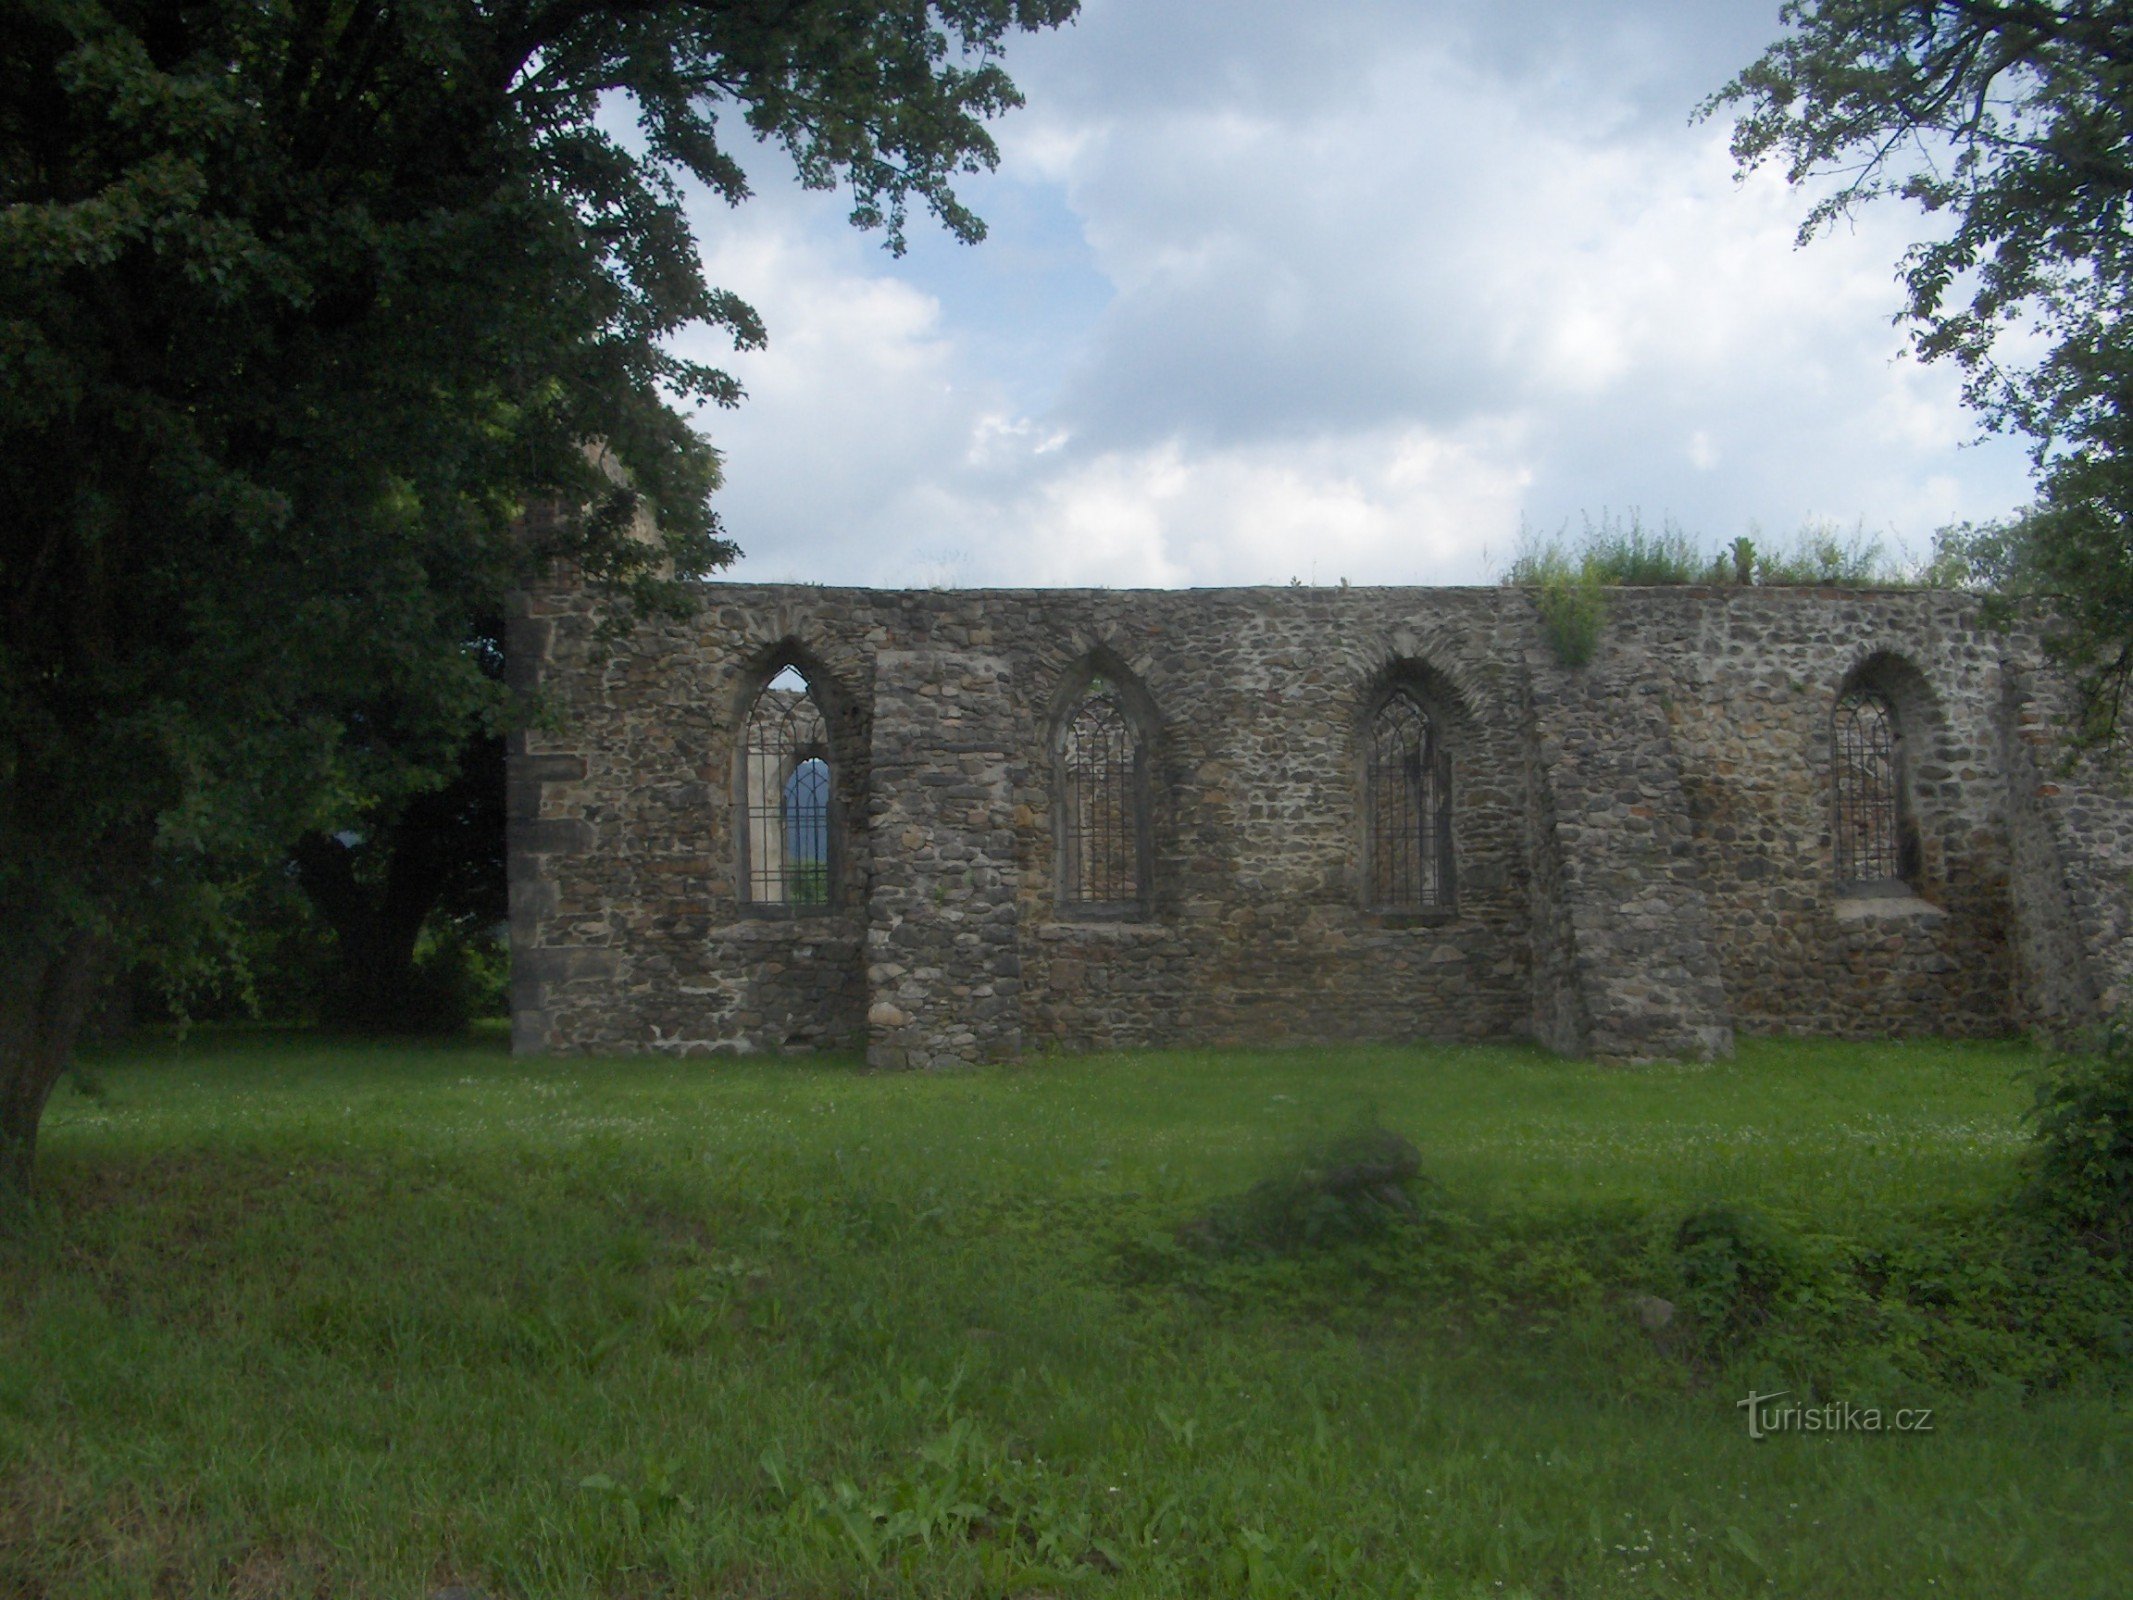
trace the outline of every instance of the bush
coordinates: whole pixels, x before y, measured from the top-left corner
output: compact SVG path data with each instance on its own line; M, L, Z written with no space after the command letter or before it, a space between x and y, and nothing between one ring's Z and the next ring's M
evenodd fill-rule
M1745 1208L1714 1206L1690 1214L1678 1227L1673 1245L1683 1289L1683 1304L1706 1330L1723 1339L1740 1339L1767 1320L1794 1274L1796 1251L1784 1232L1759 1214Z
M1560 665L1574 669L1585 665L1593 658L1605 619L1605 601L1599 581L1588 574L1573 576L1566 574L1545 580L1536 598L1545 635Z
M1625 523L1615 523L1603 515L1597 524L1587 519L1580 564L1582 575L1599 584L1634 586L1688 585L1710 580L1711 569L1698 540L1668 518L1656 532L1643 527L1639 512L1632 511Z
M830 884L828 863L824 861L788 863L785 872L785 887L787 903L796 906L824 906L830 903Z
M1714 581L1714 570L1695 538L1668 519L1655 532L1642 525L1641 514L1633 511L1625 521L1586 518L1584 530L1573 551L1560 535L1543 544L1528 540L1504 576L1508 585L1533 589L1545 637L1560 665L1575 669L1593 658L1606 617L1604 586L1662 586Z
M2045 1072L2027 1116L2033 1130L2026 1193L2031 1204L2089 1245L2117 1255L2133 1244L2133 1029L2121 1020L2106 1027L2094 1051L2058 1057Z
M1776 554L1757 552L1752 560L1755 582L1770 586L1849 587L1894 587L1917 581L1887 554L1879 540L1867 536L1862 525L1843 535L1830 524L1810 523L1802 527L1788 550Z
M1544 542L1527 537L1503 578L1507 585L1561 593L1578 587L1699 585L1734 586L1898 587L1922 583L1950 584L1964 567L1945 534L1941 557L1921 571L1908 568L1860 525L1845 533L1830 523L1805 523L1785 548L1764 549L1750 536L1737 537L1722 552L1707 553L1702 541L1668 518L1655 530L1647 528L1634 510L1625 520L1586 517L1582 533L1573 541L1565 531Z
M1360 1128L1298 1152L1284 1170L1256 1183L1242 1195L1218 1203L1206 1216L1180 1228L1181 1242L1223 1253L1280 1253L1379 1236L1420 1214L1410 1188L1420 1176L1420 1151L1402 1135L1374 1126Z
M321 984L317 1002L318 1020L332 1027L389 1034L432 1035L459 1033L472 1018L500 1016L508 1011L508 951L491 930L469 930L445 919L441 929L424 929L407 971L374 971L346 961L331 968Z
M1532 588L1543 632L1558 663L1569 668L1581 667L1592 659L1605 618L1605 600L1600 579L1589 566L1575 565L1557 544L1542 550L1523 553L1514 564L1506 582Z

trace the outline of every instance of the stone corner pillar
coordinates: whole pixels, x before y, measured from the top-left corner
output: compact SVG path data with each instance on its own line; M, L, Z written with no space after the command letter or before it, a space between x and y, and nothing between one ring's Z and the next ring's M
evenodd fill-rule
M2080 715L2074 687L2032 648L2026 659L2010 648L2003 663L2002 752L2006 774L2014 940L2020 976L2020 1014L2028 1026L2048 1037L2077 1035L2133 1001L2133 787L2120 752L2082 749L2071 737Z
M1012 763L1015 735L1007 664L994 654L940 648L888 650L876 657L870 807L873 871L867 930L868 1064L879 1068L936 1068L1013 1058L1021 1049Z
M559 880L597 852L595 829L584 818L585 752L576 736L554 728L535 726L511 732L506 739L506 852L511 988L511 1048L514 1055L541 1055L573 1046L558 1020L570 997L601 992L613 983L616 965L614 951L585 945L570 932L571 919L560 899ZM506 682L516 694L529 698L547 683L558 647L556 620L582 598L567 585L550 584L515 593L506 609ZM565 672L579 664L566 650Z
M1565 670L1537 643L1527 651L1526 729L1535 875L1535 1032L1542 1042L1558 1051L1614 1061L1731 1057L1735 1040L1678 756L1654 685L1635 660Z

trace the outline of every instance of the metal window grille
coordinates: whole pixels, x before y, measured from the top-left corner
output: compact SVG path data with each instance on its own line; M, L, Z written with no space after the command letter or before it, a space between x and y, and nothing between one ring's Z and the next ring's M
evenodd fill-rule
M1062 799L1061 898L1067 904L1127 904L1143 898L1139 768L1142 752L1118 697L1099 681L1073 712L1064 729L1061 750Z
M803 677L788 667L765 688L752 708L745 731L743 770L743 890L748 903L823 910L833 902L835 843L833 836L834 773L824 718Z
M1432 720L1412 695L1395 691L1376 712L1369 726L1366 775L1366 846L1369 904L1382 909L1426 909L1450 905L1452 896L1449 762Z
M1895 729L1889 706L1878 695L1859 690L1843 697L1836 708L1833 724L1835 767L1835 843L1839 884L1860 884L1895 880L1901 876L1899 794Z

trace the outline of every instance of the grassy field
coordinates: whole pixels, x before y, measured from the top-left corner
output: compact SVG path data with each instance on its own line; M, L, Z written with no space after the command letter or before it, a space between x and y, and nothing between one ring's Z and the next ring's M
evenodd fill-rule
M362 1048L279 1037L199 1037L111 1054L49 1114L42 1212L0 1254L0 1595L418 1596L456 1582L497 1597L707 1595L2123 1596L2133 1573L2133 1353L2122 1269L2036 1260L2008 1215L2032 1058L2019 1046L1750 1044L1727 1066L1602 1069L1515 1049L1145 1053L939 1077L869 1076L839 1062L511 1062L497 1047ZM1272 1253L1197 1250L1178 1231L1331 1135L1372 1122L1422 1148L1421 1218L1377 1236ZM1739 1401L1753 1388L1806 1403L1881 1407L1884 1430L1750 1437ZM1685 1217L1751 1215L1719 1264L1682 1246ZM1655 1332L1632 1309L1648 1293L1682 1308ZM1931 1410L1929 1426L1893 1431L1895 1409Z

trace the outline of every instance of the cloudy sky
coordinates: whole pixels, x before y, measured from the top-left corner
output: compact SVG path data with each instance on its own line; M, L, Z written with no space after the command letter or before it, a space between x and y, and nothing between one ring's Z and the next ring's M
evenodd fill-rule
M1807 201L1771 174L1736 183L1721 123L1691 124L1691 110L1775 35L1775 0L1312 0L1087 0L1076 27L1017 41L1007 60L1030 105L996 125L1002 166L963 189L992 231L972 249L919 222L902 260L847 226L840 196L800 192L770 156L752 161L759 195L736 212L707 202L695 214L711 281L747 296L769 322L769 349L735 355L707 336L683 342L745 382L744 408L704 419L728 466L721 513L746 554L731 576L869 585L1492 582L1524 537L1634 510L1721 544L1746 531L1781 544L1813 519L1923 554L1942 524L2003 513L2027 498L2021 448L1977 437L1950 373L1906 358L1893 267L1921 220L1894 206L1799 251L1793 237Z

